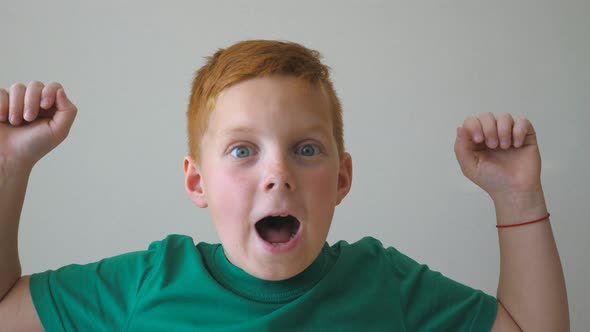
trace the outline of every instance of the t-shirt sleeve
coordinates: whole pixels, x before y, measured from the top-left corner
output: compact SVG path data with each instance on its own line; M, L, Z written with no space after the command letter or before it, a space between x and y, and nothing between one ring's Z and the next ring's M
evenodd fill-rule
M406 326L408 331L490 331L496 316L497 306L496 299L480 290L474 289L450 279L435 271L429 269L427 265L419 264L393 248L388 248L387 252L393 260L394 272L400 280L401 305L404 312Z
M158 260L160 243L154 241L147 251L133 252L104 259L97 262L85 265L72 264L58 269L32 275L30 281L30 289L33 302L39 317L46 331L116 331L123 330L133 311L143 285L149 279L150 274Z

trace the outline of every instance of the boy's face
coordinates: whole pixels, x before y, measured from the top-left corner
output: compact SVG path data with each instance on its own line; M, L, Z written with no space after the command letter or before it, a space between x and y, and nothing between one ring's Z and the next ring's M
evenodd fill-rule
M186 190L197 206L209 208L226 255L230 262L256 277L268 280L280 280L289 278L301 272L312 263L325 243L335 207L349 191L352 177L352 162L349 153L339 157L336 143L332 133L332 118L328 102L319 90L296 78L281 76L272 76L244 81L230 87L221 93L209 118L208 129L202 137L200 163L196 163L189 157L185 157Z

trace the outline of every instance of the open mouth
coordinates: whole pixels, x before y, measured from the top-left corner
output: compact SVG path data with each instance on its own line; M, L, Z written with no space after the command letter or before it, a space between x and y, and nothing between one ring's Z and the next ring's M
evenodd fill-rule
M300 222L294 217L290 215L285 216L269 216L262 219L255 224L255 228L262 239L268 243L275 244L287 243L296 235L300 227Z

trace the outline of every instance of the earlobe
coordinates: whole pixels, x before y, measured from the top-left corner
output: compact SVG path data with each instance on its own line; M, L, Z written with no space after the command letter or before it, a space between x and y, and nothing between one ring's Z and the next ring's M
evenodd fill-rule
M185 189L190 199L198 206L205 209L208 205L203 184L201 171L198 165L190 156L186 156L183 161L183 165L185 176Z
M338 195L336 203L337 205L341 202L351 189L352 179L352 158L349 153L345 152L340 162L340 166L338 178Z

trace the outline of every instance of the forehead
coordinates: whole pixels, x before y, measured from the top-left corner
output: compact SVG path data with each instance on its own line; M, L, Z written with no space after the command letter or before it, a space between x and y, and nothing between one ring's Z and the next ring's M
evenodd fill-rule
M209 119L208 131L225 131L237 126L262 125L260 122L281 124L285 125L287 117L291 128L300 125L319 127L326 126L331 130L332 126L332 120L329 100L320 85L314 85L298 78L286 76L270 76L246 80L231 86L223 90L218 97Z

